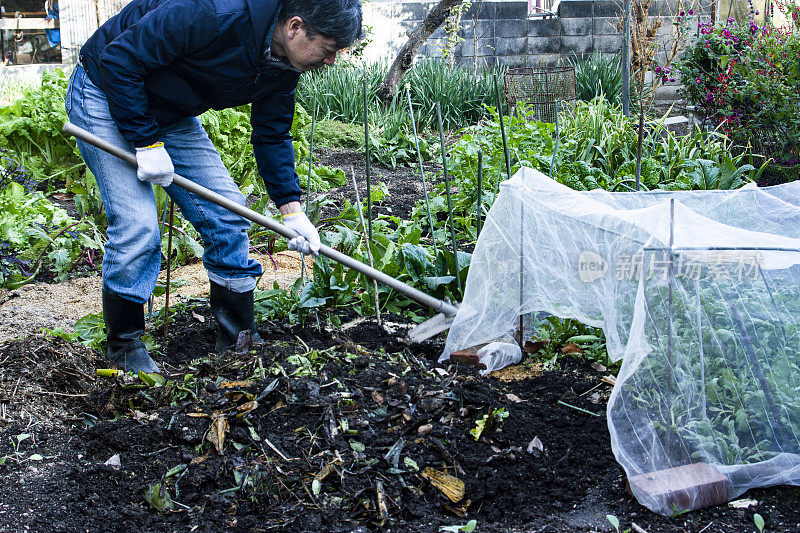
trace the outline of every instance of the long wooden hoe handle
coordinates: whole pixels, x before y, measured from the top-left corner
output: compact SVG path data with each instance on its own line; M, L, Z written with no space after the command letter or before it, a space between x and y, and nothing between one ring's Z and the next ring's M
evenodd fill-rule
M405 295L415 301L447 316L454 316L458 310L455 306L420 291L382 272L325 245L321 245L320 254L385 285ZM254 223L258 224L289 239L297 237L297 233L274 220L176 174L173 174L173 184L240 215ZM120 158L133 165L137 165L135 155L67 121L62 128L64 132Z

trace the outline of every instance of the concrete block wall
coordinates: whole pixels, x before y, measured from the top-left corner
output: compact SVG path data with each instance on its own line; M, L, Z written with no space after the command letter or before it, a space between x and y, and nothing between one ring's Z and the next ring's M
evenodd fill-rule
M584 59L596 51L615 54L621 50L623 43L622 31L617 29L623 6L615 0L562 0L556 4L555 16L548 18L528 18L526 1L496 0L476 3L463 15L459 35L463 40L456 47L456 61L463 65L483 67L501 65L512 67L525 66L553 66L562 59L576 55ZM372 0L364 5L365 24L371 27L372 41L365 51L366 59L391 62L399 49L406 41L409 33L417 27L437 1L412 1ZM657 33L663 37L670 34L673 20L670 15L677 12L680 0L654 0L650 7L651 17L659 16L663 26ZM423 46L418 57L441 57L446 38L445 27L440 27ZM697 14L689 27L696 28L698 17L705 21L710 20L710 0L695 0L694 7ZM659 93L675 93L666 86ZM687 6L691 3L684 0L682 5ZM663 54L656 58L663 60Z
M607 52L619 51L622 41L621 34L616 30L619 8L615 0L563 0L558 4L556 16L548 18L528 18L526 1L486 1L474 4L463 16L459 36L463 39L456 49L456 58L461 63L476 63L482 66L502 65L515 66L553 65L562 56L571 54L588 55L597 49ZM372 0L365 5L365 23L371 27L372 43L366 48L366 57L371 60L390 60L436 2L396 2L389 0ZM441 26L420 50L420 57L440 57L445 44L446 30Z
M456 48L456 60L463 64L522 66L538 66L553 65L562 57L574 54L585 57L597 50L610 53L618 52L622 45L622 32L617 29L622 7L616 0L562 0L557 3L556 16L549 18L527 18L527 1L496 0L476 3L463 15L459 35L463 40ZM367 59L391 61L410 33L436 3L432 1L412 1L372 0L365 4L365 24L371 27L371 43L365 51ZM650 8L651 17L659 15L663 24L658 34L666 35L672 26L670 14L676 11L679 0L655 0ZM440 57L445 44L446 31L441 26L420 50L420 57ZM695 9L699 14L708 12L708 0L700 0L706 7Z

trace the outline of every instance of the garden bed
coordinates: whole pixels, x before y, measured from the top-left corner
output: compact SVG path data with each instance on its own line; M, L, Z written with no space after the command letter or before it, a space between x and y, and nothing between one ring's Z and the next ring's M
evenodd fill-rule
M607 514L615 515L626 530L633 522L647 531L754 531L753 512L762 514L770 530L795 531L800 520L796 488L761 489L745 494L759 503L745 510L722 506L671 518L660 517L639 506L626 492L622 473L611 453L603 406L611 387L601 380L606 374L578 361L564 363L558 371L541 372L531 363L481 379L471 367L435 364L442 342L407 347L398 333L389 334L370 319L356 319L343 312L341 328L319 330L312 319L304 324L264 323L259 329L266 343L245 354L208 355L214 339L210 310L203 300L180 310L166 340L157 333L169 379L194 392L165 388L128 390L113 378L95 378L92 371L104 361L81 346L45 336L7 342L0 349L1 393L5 405L0 454L7 457L2 467L1 529L65 531L106 529L162 531L355 531L359 530L436 531L438 527L477 521L478 531L612 531ZM454 502L433 484L431 470L448 474L464 482L463 497ZM477 421L502 408L508 416L475 440ZM221 416L227 421L221 455L207 434ZM150 497L162 510L156 510L144 495L161 482L173 504ZM116 455L121 465L105 464Z
M472 366L437 364L443 337L421 345L406 345L402 336L413 324L399 316L385 316L387 330L345 308L310 316L300 323L278 320L258 325L265 343L248 352L213 356L214 325L206 300L190 300L174 308L167 338L160 329L153 332L169 384L158 388L95 375L95 370L109 364L94 351L52 336L32 336L0 343L0 456L5 458L0 469L0 530L295 531L437 531L440 526L464 525L475 519L478 531L614 531L607 514L619 520L621 531L754 531L754 513L765 517L767 530L799 531L798 488L787 487L753 490L742 496L758 502L746 508L720 506L666 519L643 508L626 492L623 472L612 455L605 415L609 373L578 359L560 359L559 366L544 372L534 356L521 365L481 378ZM373 183L386 182L390 197L374 211L407 217L421 193L417 172L404 166L395 170L373 165ZM324 149L317 153L319 162L348 170L352 164L364 197L364 163L359 153ZM338 203L355 197L350 184L327 193Z

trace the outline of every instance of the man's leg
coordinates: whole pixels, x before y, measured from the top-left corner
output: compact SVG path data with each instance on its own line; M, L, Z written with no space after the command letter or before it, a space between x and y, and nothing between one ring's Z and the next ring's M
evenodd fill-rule
M108 221L107 238L103 263L103 309L108 338L107 356L128 371L154 372L158 370L141 341L144 328L144 305L155 286L160 267L161 240L157 220L155 201L151 185L138 180L135 167L87 143L78 140L78 146L87 165L95 176L103 201ZM70 81L66 98L66 110L71 122L112 143L132 151L133 147L122 137L109 113L105 95L88 79L82 66L77 66Z
M250 330L255 341L261 341L255 327L253 308L253 291L262 272L261 264L249 257L249 239L247 234L250 224L245 218L173 185L166 190L179 206L184 217L191 222L201 235L205 247L203 261L211 282L211 294L210 303L218 325L217 351L221 351L235 344L241 331ZM198 119L192 117L163 130L162 139L178 174L244 206L245 200L226 168Z

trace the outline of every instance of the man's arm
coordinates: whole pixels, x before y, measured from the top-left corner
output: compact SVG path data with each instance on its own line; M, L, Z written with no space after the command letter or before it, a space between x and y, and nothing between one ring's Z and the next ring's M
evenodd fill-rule
M290 131L294 114L294 90L275 94L252 103L251 116L252 131L251 140L259 173L270 197L279 209L285 210L284 206L295 202L298 212L301 193L298 176L295 171L294 150Z
M284 225L298 233L298 236L288 241L288 248L305 254L318 255L321 243L318 231L302 211L299 200L301 193L298 176L295 171L294 150L292 145L291 128L294 112L294 90L273 95L268 98L253 103L251 110L251 123L253 127L252 142L259 172L270 196L282 215Z

